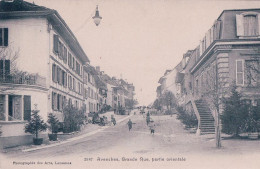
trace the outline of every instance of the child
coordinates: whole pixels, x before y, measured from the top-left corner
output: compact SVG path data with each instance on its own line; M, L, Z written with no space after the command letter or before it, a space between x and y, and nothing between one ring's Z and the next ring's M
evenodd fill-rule
M151 134L153 134L154 136L155 130L155 125L152 121L149 126Z

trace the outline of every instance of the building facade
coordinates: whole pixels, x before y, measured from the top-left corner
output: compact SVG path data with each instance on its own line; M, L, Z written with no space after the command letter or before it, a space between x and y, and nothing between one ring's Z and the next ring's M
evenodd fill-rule
M84 104L83 92L83 65L89 60L73 34L59 14L54 10L39 6L19 0L14 0L14 2L9 2L1 1L0 18L1 18L0 27L0 48L1 52L0 61L0 116L1 114L0 123L2 127L1 144L5 146L14 146L19 144L31 142L31 135L24 134L24 125L30 118L32 109L38 109L45 122L49 113L54 113L63 122L62 111L66 102L70 102L79 108Z
M216 119L216 110L212 96L217 94L220 97L226 97L226 94L230 87L235 84L242 95L242 98L254 105L259 104L260 100L260 81L259 72L260 50L260 9L240 9L236 10L224 10L217 19L212 26L206 33L198 45L194 50L189 50L184 56L179 65L183 66L178 71L175 82L178 86L173 93L177 93L179 104L186 108L186 109L195 113L199 122L199 127L203 133L210 133L214 132L214 122ZM160 84L161 92L162 92L166 82ZM165 82L168 76L163 76ZM222 109L218 112L221 113Z

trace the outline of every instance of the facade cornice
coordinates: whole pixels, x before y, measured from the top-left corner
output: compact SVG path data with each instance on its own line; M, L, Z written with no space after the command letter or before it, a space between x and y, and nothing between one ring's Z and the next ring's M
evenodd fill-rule
M232 45L249 45L260 44L260 40L258 39L230 39L228 40L217 40L212 43L205 51L202 55L200 59L190 70L191 73L194 73L205 60L207 60L212 53L221 52L227 52L231 50L232 50Z

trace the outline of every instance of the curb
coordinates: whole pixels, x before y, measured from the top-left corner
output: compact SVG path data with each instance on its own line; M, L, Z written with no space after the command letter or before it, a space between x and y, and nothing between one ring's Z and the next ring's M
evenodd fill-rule
M93 135L106 129L107 128L111 127L109 126L105 126L101 127L101 128L94 131L92 131L88 133L75 137L67 139L67 140L61 142L48 145L40 147L38 147L22 150L22 152L29 152L38 150L52 147L57 146L68 143L73 142L73 141L81 139L86 137L89 136ZM132 116L134 115L130 115L126 117L119 120L118 119L118 123L119 123L131 117Z

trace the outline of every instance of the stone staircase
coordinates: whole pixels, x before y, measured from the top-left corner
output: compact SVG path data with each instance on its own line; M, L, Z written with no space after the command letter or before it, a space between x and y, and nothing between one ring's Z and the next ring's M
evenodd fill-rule
M200 119L200 126L199 126L201 134L214 134L215 132L215 122L210 110L210 109L206 101L202 100L196 100L195 102L197 109L199 113Z

